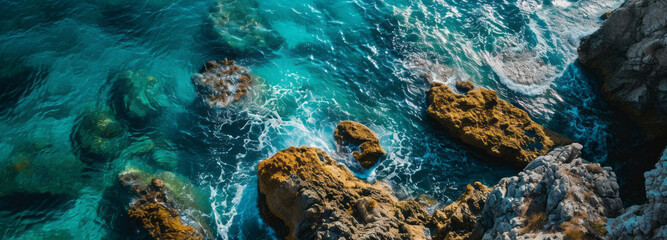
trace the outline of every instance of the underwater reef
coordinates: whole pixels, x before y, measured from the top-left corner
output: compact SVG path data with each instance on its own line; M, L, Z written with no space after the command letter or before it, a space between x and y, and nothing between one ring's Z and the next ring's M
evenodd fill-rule
M227 45L235 51L244 54L249 54L266 53L278 49L284 40L280 35L269 27L263 20L257 9L258 2L254 0L217 0L215 6L211 8L211 13L209 17L212 23L214 32L218 35L222 43Z
M119 85L113 88L117 90L118 99L112 99L118 102L115 104L118 113L123 113L128 120L135 122L145 122L149 118L153 118L161 113L164 109L167 102L167 96L163 84L164 80L162 80L156 76L152 76L140 71L128 71L121 72L116 75L114 84Z
M119 174L119 180L122 185L127 188L136 195L128 210L127 209L129 218L136 222L155 239L187 239L192 240L210 238L211 234L206 225L206 216L200 211L201 206L196 202L196 193L190 184L183 181L183 178L169 172L158 174L151 178L149 174L136 169L129 169ZM188 211L188 215L180 216L183 211ZM184 217L188 224L185 224L180 217ZM147 180L151 182L146 185Z

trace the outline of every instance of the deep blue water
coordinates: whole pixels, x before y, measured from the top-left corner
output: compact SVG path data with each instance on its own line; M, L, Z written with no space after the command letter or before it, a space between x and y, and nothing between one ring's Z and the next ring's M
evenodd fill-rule
M104 0L70 1L1 0L0 8L0 130L2 137L0 144L0 235L2 239L102 239L141 238L125 214L130 201L117 181L118 173L134 168L154 174L171 171L175 180L196 189L185 193L202 197L200 210L208 214L210 230L217 239L273 239L273 233L258 215L256 164L283 148L302 145L320 147L362 178L389 182L398 198L430 196L441 206L456 200L467 184L477 180L491 186L503 177L514 175L517 170L483 161L487 157L451 139L426 113L425 92L431 85L420 76L427 72L437 81L452 84L457 80L470 80L477 85L498 91L500 97L526 110L534 120L584 145L584 158L607 164L608 157L633 146L618 147L629 141L617 138L629 125L598 96L598 87L575 62L579 38L593 32L600 24L599 15L620 5L621 0L489 1L434 0L268 1L241 0L177 1L158 0L138 1ZM208 60L234 59L257 76L248 98L224 109L211 109L201 103L189 78ZM332 131L341 119L362 122L375 131L388 154L376 167L365 172L348 155L337 153ZM138 120L129 116L116 104L127 90L118 81L118 73L129 69L157 79L154 95L159 95L159 112ZM90 110L116 117L123 137L104 157L87 150L78 133ZM249 34L238 21L258 26L258 35ZM222 16L232 19L225 25L211 19ZM276 46L266 47L256 37L267 39ZM233 33L233 37L219 35L220 31ZM138 153L150 145L150 154Z

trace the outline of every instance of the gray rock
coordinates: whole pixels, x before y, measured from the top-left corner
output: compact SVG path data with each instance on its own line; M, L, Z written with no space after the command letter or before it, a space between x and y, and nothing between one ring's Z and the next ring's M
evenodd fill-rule
M480 218L477 223L477 228L483 235L483 239L562 239L567 236L573 238L586 236L592 238L602 238L604 234L604 225L608 217L616 217L623 207L618 192L619 188L614 173L596 163L585 163L579 156L582 146L575 143L570 145L556 148L544 156L539 157L531 162L516 176L502 179L488 197Z
M582 39L578 51L580 62L588 67L600 70L605 76L602 86L603 93L613 103L625 110L643 126L649 136L658 137L667 135L667 1L661 0L628 0L620 7L611 13L598 31Z
M649 203L642 205L635 205L630 207L620 216L614 219L609 219L607 226L609 234L609 239L667 239L667 209L667 174L667 148L665 148L662 157L656 164L656 168L649 171L644 174L645 180L646 195Z

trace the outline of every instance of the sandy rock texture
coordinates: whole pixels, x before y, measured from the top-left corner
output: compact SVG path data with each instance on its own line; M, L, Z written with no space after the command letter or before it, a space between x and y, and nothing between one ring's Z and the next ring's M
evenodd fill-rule
M151 178L150 174L134 169L129 169L119 175L120 183L125 187L131 190L135 197L128 210L128 216L141 228L147 231L153 239L179 239L196 240L210 238L212 235L206 224L208 220L195 200L199 198L192 191L190 186L186 183L182 181L172 173L166 172L157 175Z

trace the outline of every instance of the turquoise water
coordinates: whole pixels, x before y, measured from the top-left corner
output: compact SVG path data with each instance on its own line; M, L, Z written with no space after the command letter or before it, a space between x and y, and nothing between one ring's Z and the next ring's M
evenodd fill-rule
M624 169L613 160L627 157L623 153L641 143L624 137L641 138L628 130L628 122L608 107L598 94L598 88L575 62L578 39L593 32L600 25L599 15L620 5L621 0L537 1L461 1L447 0L255 1L251 0L187 1L148 0L28 1L3 0L0 6L0 102L0 170L0 226L2 239L121 239L146 237L130 223L126 213L131 197L117 182L118 173L134 168L153 174L173 172L174 180L197 190L188 193L201 200L196 210L206 213L211 233L218 239L273 239L272 230L262 222L257 210L256 164L286 146L319 146L362 178L389 182L398 198L431 196L440 207L455 200L473 180L493 185L501 178L516 174L517 170L484 161L486 157L447 136L435 121L426 116L425 92L430 84L420 76L428 72L435 80L451 85L457 80L472 80L476 85L496 90L502 98L526 110L535 120L584 145L584 158ZM200 102L190 79L207 60L236 59L238 64L246 66L257 78L247 98L225 109L212 109ZM341 119L362 122L375 131L388 155L372 170L363 170L346 154L337 152L332 131ZM110 123L102 139L94 138L95 116L101 116ZM128 69L144 82L135 88L121 84ZM136 97L139 110L122 106L127 96Z

